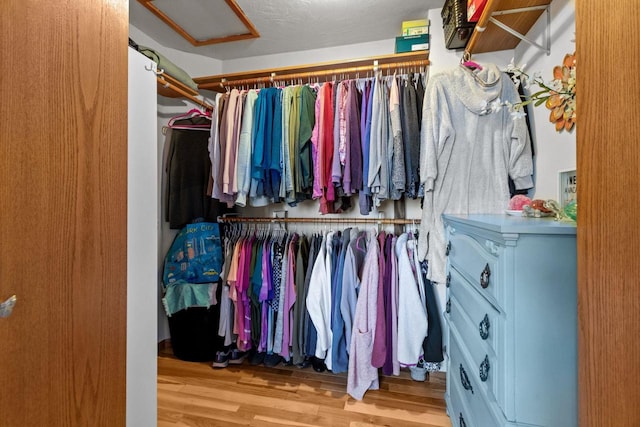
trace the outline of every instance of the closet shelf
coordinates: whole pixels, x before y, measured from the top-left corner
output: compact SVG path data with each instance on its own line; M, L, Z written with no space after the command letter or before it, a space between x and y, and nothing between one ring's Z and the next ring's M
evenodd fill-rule
M160 95L171 98L186 98L206 109L210 110L214 109L211 105L198 98L199 93L190 87L179 81L168 74L164 73L159 73L157 76L157 93Z
M430 64L428 60L429 50L403 53L327 62L258 70L200 77L194 79L200 89L212 90L221 92L225 90L225 86L247 85L281 80L298 79L304 79L335 74L343 76L348 75L353 78L356 74L362 74L372 71L377 64L379 70L392 72L399 68L424 67Z
M548 52L549 40L549 27L547 23L547 47L541 46L523 37L540 17L548 8L552 0L488 0L484 10L465 49L465 53L469 54L498 51L502 50L513 49L523 40Z

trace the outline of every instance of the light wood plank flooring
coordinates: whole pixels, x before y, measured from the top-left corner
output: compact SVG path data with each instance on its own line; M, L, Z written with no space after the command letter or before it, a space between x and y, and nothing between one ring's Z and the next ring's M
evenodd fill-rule
M210 363L184 362L162 352L158 360L158 426L347 426L351 427L388 426L452 426L446 413L444 400L445 378L443 373L432 374L427 382L415 382L410 379L409 372L404 370L399 377L381 377L380 390L367 392L362 401L356 401L346 393L346 375L335 375L329 372L317 373L311 368L251 366L246 360L243 365L217 369L211 368Z

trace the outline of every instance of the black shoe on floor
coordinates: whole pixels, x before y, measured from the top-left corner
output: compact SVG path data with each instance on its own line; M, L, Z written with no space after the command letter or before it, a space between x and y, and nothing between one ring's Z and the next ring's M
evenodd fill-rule
M240 351L236 348L234 348L230 353L228 363L234 365L241 365L244 361L247 356L247 352L244 352Z
M319 372L324 372L327 368L324 362L324 359L320 359L315 357L313 357L311 363L314 370L314 371Z
M249 359L249 363L252 365L256 366L261 364L264 362L266 353L265 352L261 352L253 351L250 356Z
M304 360L296 366L298 366L298 368L303 369L309 367L311 364L311 359L307 356L305 356Z
M274 367L281 363L282 359L283 358L279 355L274 353L270 354L267 354L264 359L264 362L265 366L270 367Z
M229 359L230 351L217 351L213 362L212 365L213 368L222 368L227 367L229 363Z

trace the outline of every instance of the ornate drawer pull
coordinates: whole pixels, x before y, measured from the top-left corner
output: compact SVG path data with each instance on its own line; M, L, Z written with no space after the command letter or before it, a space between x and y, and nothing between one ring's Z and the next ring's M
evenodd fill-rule
M446 313L450 313L451 309L451 302L449 298L446 303Z
M487 339L489 335L490 322L487 314L486 313L482 321L480 322L479 327L479 332L482 339L485 340Z
M451 248L451 242L449 241L446 246L445 255L448 256L450 252Z
M451 273L448 273L446 279L446 287L448 288L450 287L451 277Z
M489 278L491 274L491 272L488 262L485 267L480 276L480 284L483 289L486 289L489 285Z
M461 383L465 390L469 390L473 395L474 393L473 388L463 367L461 363L459 367L460 373Z
M485 358L481 364L479 370L479 375L482 382L486 382L488 378L489 368L490 370L490 365L488 357L486 354Z
M460 413L459 416L459 427L466 427L466 424L463 417L462 413Z

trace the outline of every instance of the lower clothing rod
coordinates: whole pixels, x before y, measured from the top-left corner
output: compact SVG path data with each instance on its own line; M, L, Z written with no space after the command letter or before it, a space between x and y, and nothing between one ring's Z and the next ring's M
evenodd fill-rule
M320 218L288 217L279 218L277 217L272 218L258 217L246 217L227 216L223 217L218 217L218 222L223 223L309 223L356 224L377 224L388 225L386 224L405 225L420 224L420 219L388 218Z

